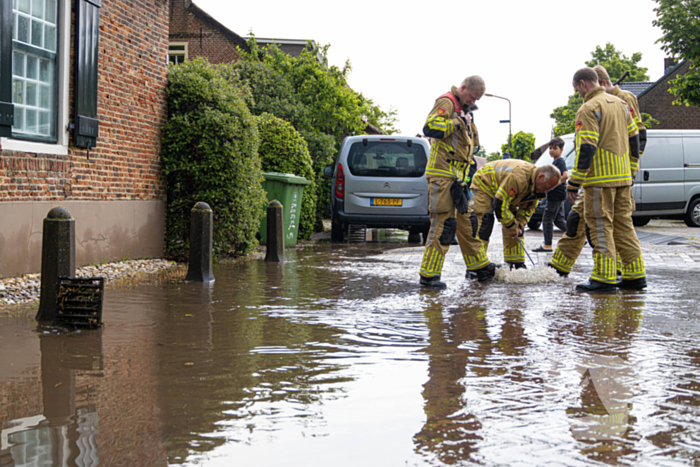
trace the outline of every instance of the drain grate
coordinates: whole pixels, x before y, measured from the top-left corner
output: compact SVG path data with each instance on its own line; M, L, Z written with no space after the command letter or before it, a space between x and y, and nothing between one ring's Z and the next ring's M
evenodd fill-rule
M104 289L104 277L72 278L60 277L58 286L56 324L60 324L79 327L98 328L102 327L102 309Z
M348 243L364 243L366 240L366 233L367 229L365 225L354 225L350 224L348 228Z

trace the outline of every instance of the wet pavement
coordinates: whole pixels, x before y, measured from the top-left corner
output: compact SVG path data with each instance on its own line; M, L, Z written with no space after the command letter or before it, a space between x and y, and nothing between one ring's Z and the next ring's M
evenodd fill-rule
M143 286L108 293L104 307L104 330L72 332L40 329L22 313L0 317L0 466L76 465L347 466L528 465L700 465L700 320L698 316L700 250L690 246L644 244L650 286L645 291L578 295L573 289L591 270L590 250L586 247L570 278L555 283L528 285L467 282L457 245L452 247L442 275L450 288L437 292L420 290L416 277L423 248L401 240L352 244L322 244L289 251L284 266L255 261L216 265L214 286L186 283ZM532 249L541 241L541 233L527 231L525 244ZM489 248L492 260L500 256L496 239ZM533 254L533 261L546 262L547 254Z

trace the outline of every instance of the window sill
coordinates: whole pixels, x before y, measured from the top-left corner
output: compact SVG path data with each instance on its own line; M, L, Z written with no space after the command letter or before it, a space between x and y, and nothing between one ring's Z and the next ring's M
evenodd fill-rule
M0 138L0 148L3 150L40 154L59 155L68 155L68 147L58 144L54 144L24 141L6 138Z

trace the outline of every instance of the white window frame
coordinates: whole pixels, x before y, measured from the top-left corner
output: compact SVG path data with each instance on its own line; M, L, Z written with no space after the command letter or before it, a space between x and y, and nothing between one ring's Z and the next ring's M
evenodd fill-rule
M70 73L70 62L71 0L58 0L58 36L57 51L58 55L57 98L57 143L34 142L4 137L0 138L0 145L3 150L32 153L59 155L68 155L69 137L68 125L70 116L69 99Z
M168 63L170 63L170 57L174 55L184 55L185 62L187 59L188 61L188 42L169 42L168 47ZM184 51L172 51L170 50L170 46L184 46Z

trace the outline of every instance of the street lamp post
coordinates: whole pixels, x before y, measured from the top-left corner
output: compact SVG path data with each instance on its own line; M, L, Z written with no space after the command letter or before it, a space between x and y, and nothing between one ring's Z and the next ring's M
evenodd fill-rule
M508 151L508 156L507 158L504 154L504 159L512 157L511 156L511 141L512 137L511 110L511 101L508 99L504 97L486 93L485 96L497 98L502 99L508 101L509 107L509 118L507 122L509 125ZM505 121L501 120L500 122L502 123L506 123Z

